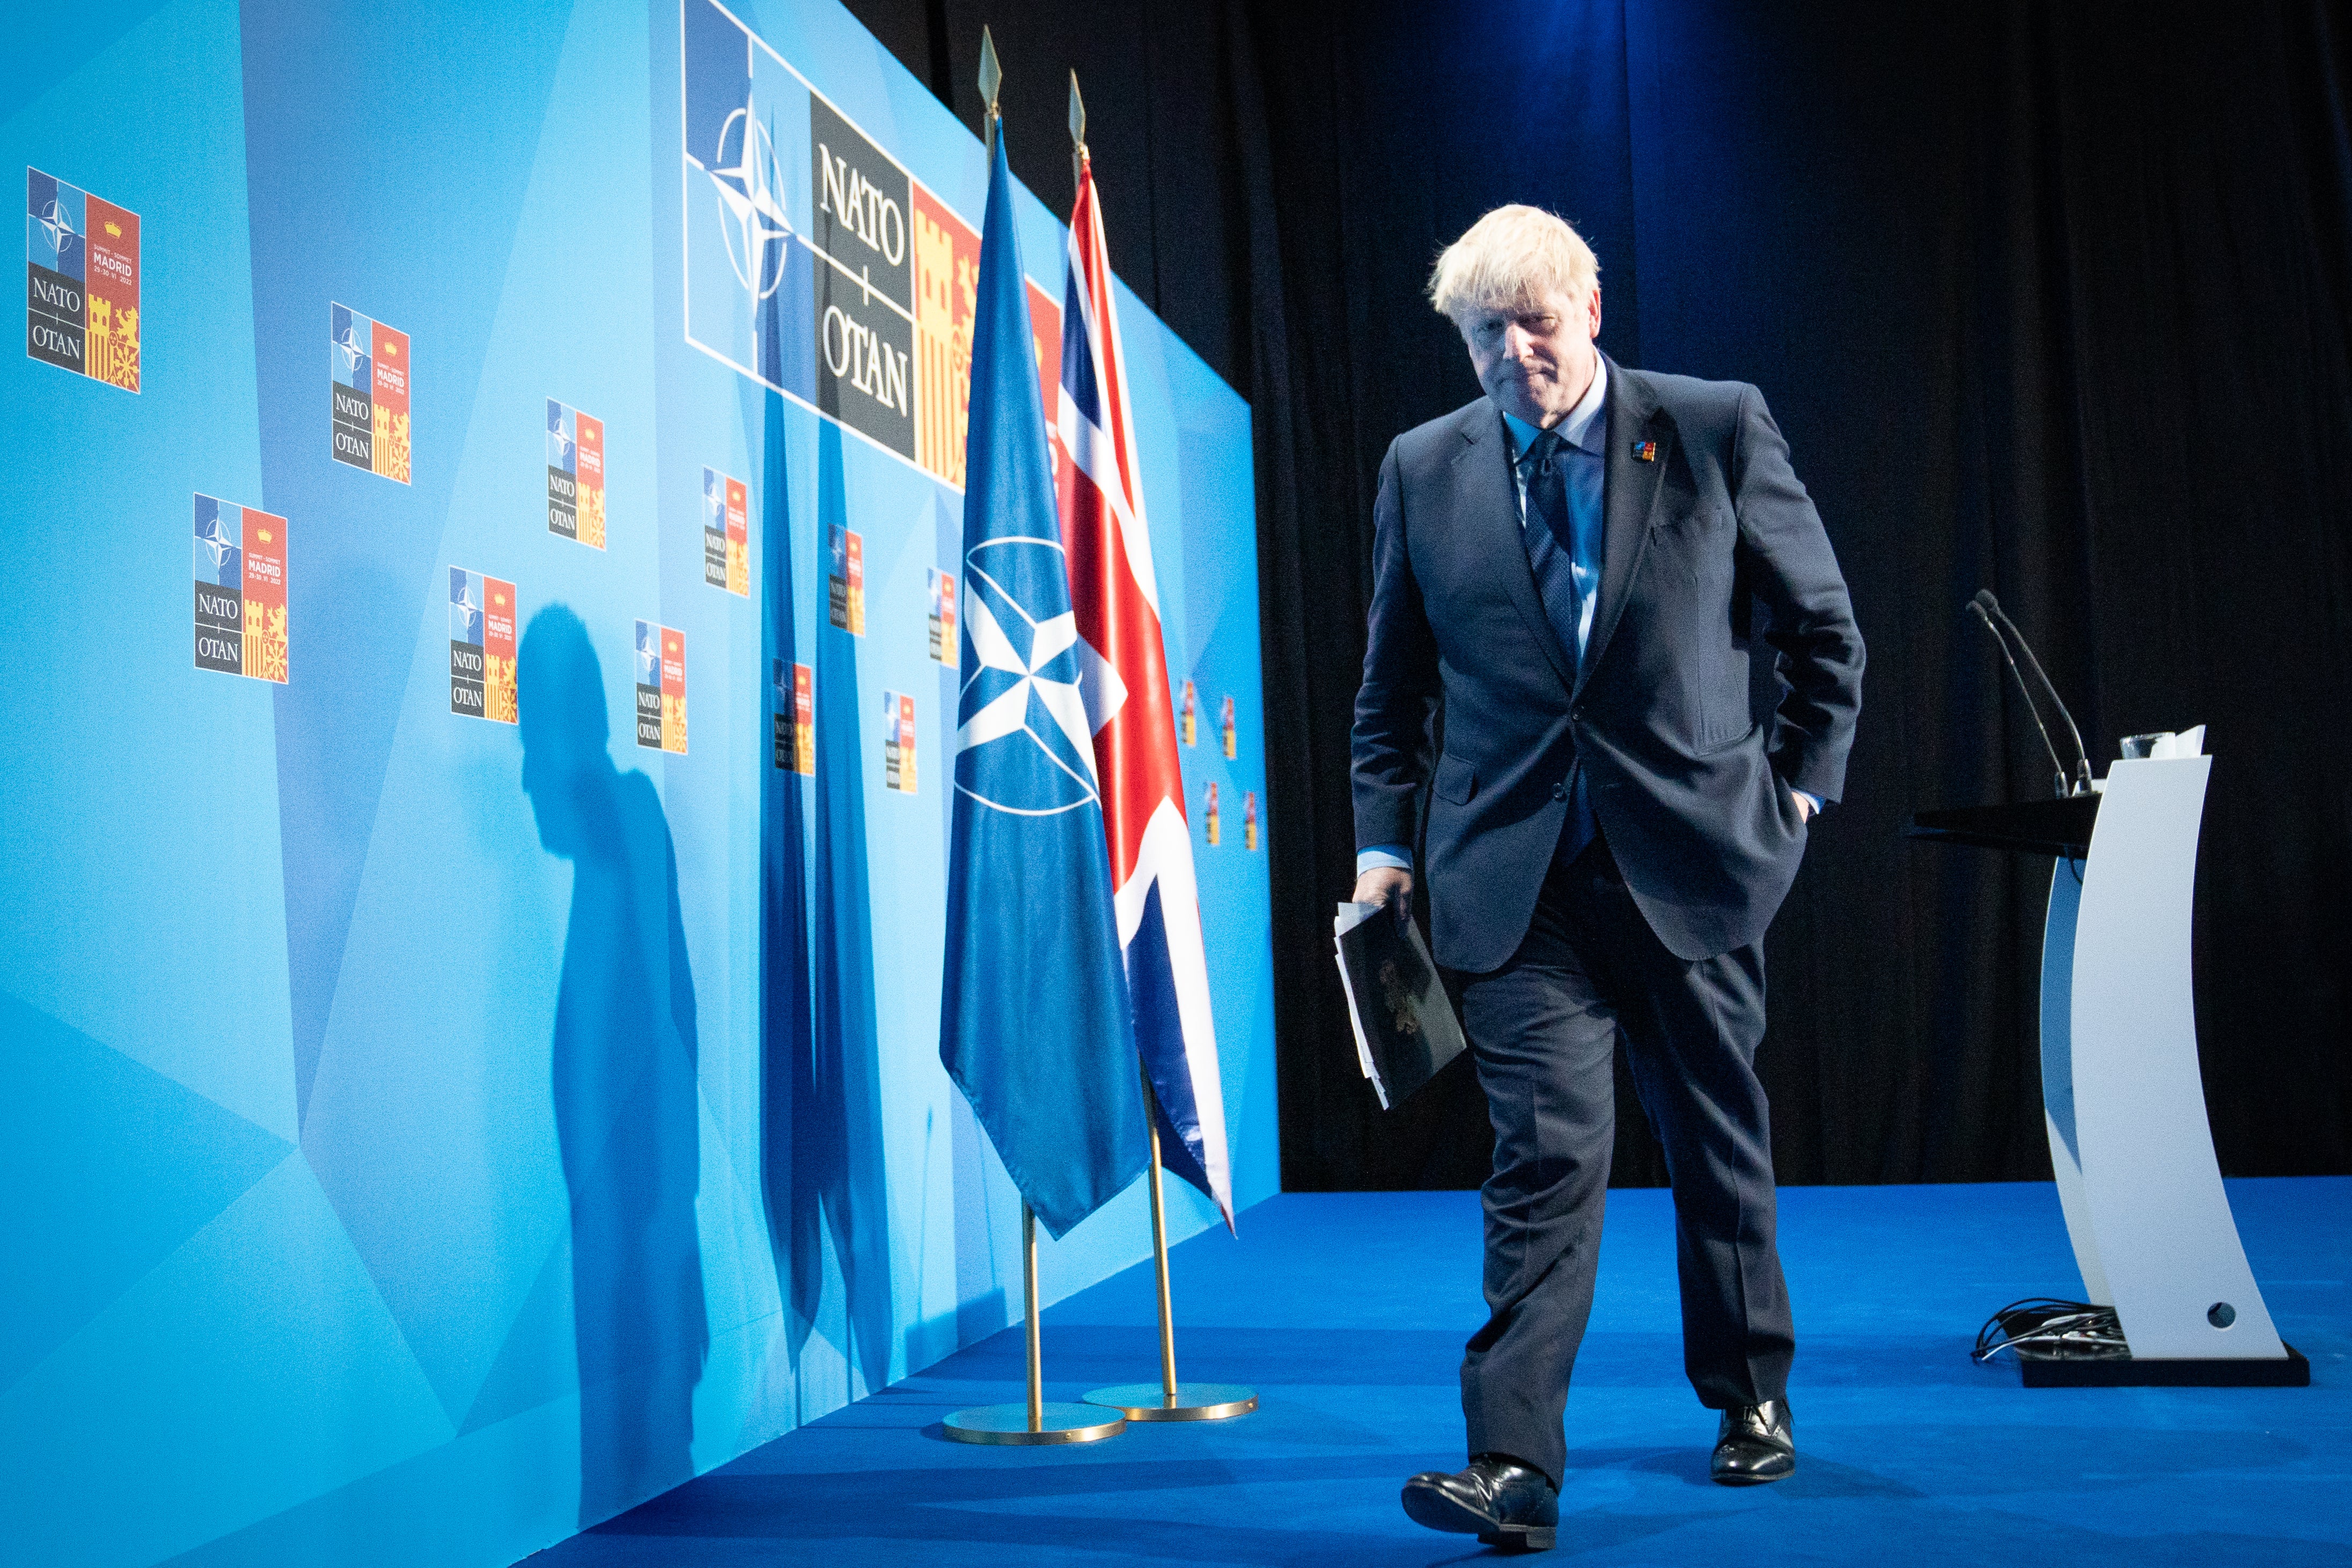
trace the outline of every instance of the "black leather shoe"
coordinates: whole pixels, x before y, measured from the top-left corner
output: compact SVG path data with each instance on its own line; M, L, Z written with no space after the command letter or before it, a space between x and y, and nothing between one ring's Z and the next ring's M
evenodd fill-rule
M1725 1485L1749 1485L1780 1480L1794 1471L1796 1461L1790 1409L1785 1401L1777 1400L1723 1411L1711 1465L1713 1480Z
M1439 1531L1475 1534L1483 1543L1507 1551L1546 1551L1555 1546L1559 1492L1543 1474L1503 1455L1478 1455L1459 1473L1425 1472L1411 1478L1402 1490L1403 1510L1417 1523Z

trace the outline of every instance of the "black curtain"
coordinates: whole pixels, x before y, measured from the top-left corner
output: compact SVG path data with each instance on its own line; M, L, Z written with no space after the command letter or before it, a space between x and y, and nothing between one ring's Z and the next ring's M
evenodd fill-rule
M1756 5L1752 0L1315 8L1228 0L1034 0L1001 18L965 0L857 0L852 9L971 123L981 22L1004 56L1008 147L1017 173L1056 211L1068 211L1067 71L1084 83L1114 266L1144 299L1252 402L1255 418L1284 1186L1294 1190L1474 1185L1489 1157L1482 1102L1465 1071L1384 1114L1359 1076L1328 952L1329 911L1352 881L1347 734L1361 653L1371 484L1389 439L1476 394L1457 340L1418 295L1434 251L1494 204L1531 201L1576 221L1603 261L1604 348L1628 364L1757 382L1785 429L1846 568L1872 657L1851 776L1768 943L1772 1022L1762 1053L1782 1180L1854 1182L2044 1177L2034 1001L2048 862L1905 841L1913 810L2046 794L2051 765L1965 601L1990 586L2033 639L2103 768L2122 734L2205 722L2215 759L2198 881L2195 975L2207 1093L2222 1169L2239 1175L2352 1172L2352 24L2324 0L2231 6ZM1634 1115L1620 1119L1619 1182L1661 1180L1657 1151Z

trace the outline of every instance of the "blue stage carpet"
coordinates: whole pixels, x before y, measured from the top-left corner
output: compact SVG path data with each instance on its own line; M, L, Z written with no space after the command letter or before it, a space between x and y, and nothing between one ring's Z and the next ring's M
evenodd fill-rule
M1780 1238L1797 1311L1800 1348L1791 1394L1802 1460L1788 1483L1733 1491L1706 1479L1714 1423L1681 1378L1670 1208L1664 1191L1612 1192L1598 1301L1570 1401L1570 1458L1556 1562L1728 1565L1753 1563L2345 1564L2352 1552L2352 1178L2234 1181L2230 1188L2250 1256L2283 1334L2312 1358L2315 1385L2296 1390L2024 1390L2012 1371L1975 1368L1966 1352L1990 1310L2021 1295L2079 1293L2053 1189L2045 1185L1785 1189ZM1426 1565L1489 1557L1472 1539L1423 1532L1400 1513L1396 1490L1408 1473L1462 1463L1455 1372L1462 1340L1481 1322L1475 1195L1284 1195L1243 1214L1239 1241L1213 1231L1175 1252L1181 1375L1255 1385L1262 1411L1223 1425L1141 1426L1094 1447L1018 1450L944 1442L937 1423L953 1408L1019 1396L1017 1327L530 1560L547 1565L1181 1563ZM1149 1267L1133 1270L1048 1312L1045 1330L1048 1399L1157 1374Z

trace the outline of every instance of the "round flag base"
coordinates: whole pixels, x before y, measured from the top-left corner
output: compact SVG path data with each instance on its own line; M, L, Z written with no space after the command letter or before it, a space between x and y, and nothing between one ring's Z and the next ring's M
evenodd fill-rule
M1095 1404L1044 1403L1038 1425L1033 1429L1026 1403L1010 1403L963 1409L947 1417L942 1424L945 1436L953 1440L977 1444L1027 1446L1072 1444L1099 1441L1118 1435L1125 1429L1126 1419L1114 1411Z
M1094 1390L1083 1396L1088 1405L1121 1411L1127 1420L1141 1422L1207 1421L1227 1419L1249 1413L1258 1407L1255 1391L1244 1385L1179 1383L1171 1397L1161 1382L1114 1385Z

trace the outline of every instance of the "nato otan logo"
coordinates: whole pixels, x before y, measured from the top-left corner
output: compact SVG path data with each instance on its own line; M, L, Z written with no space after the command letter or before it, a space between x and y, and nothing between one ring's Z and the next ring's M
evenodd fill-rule
M450 706L452 713L511 724L518 721L516 667L517 643L515 584L453 566L449 570Z
M641 747L684 754L688 751L686 694L686 641L684 632L640 619L635 623L636 743Z
M689 344L848 427L889 452L961 486L979 235L767 44L714 0L680 0L684 334Z
M604 427L601 422L551 398L546 402L548 531L604 550L606 541Z
M198 493L194 496L194 662L197 668L285 684L289 678L289 622L286 518Z
M707 466L702 469L702 507L705 584L723 589L740 597L748 597L748 487L744 482Z
M772 702L773 708L773 766L779 770L812 777L815 770L812 666L776 660L772 662Z
M331 300L330 352L331 413L331 455L339 462L407 484L411 482L409 336Z
M141 389L140 215L28 166L26 170L26 356L135 393Z
M862 534L834 524L828 532L828 614L831 626L862 637L865 633L866 615Z
M959 663L957 582L954 574L927 568L928 616L928 655L935 662L953 667Z
M882 729L884 740L885 786L887 790L908 794L918 793L915 698L910 695L885 691L882 695Z

